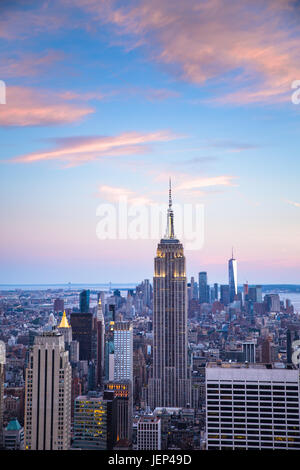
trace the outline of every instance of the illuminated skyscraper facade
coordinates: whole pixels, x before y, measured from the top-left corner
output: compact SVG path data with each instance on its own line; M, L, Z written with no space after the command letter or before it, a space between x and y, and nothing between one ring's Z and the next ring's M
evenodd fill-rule
M188 375L187 334L187 284L183 246L174 234L174 226L171 193L171 187L169 193L169 204L166 235L159 243L157 249L157 255L155 259L155 270L153 282L153 373L149 383L149 391L148 402L151 408L160 407L182 407L190 403L190 381Z
M102 395L98 394L95 392L90 392L90 394L86 396L79 396L75 399L74 426L74 439L72 447L75 449L90 450L103 450L107 449L107 404Z

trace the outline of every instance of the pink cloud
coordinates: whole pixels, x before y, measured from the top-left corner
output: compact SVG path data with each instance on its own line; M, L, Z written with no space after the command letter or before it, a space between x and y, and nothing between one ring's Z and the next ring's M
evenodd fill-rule
M99 196L111 202L119 202L122 198L126 198L126 201L130 204L139 204L143 205L150 204L154 201L147 197L145 195L141 196L129 189L124 187L115 187L107 185L102 185L98 188L99 192Z
M13 78L18 77L25 77L32 76L36 75L42 71L46 71L48 67L52 65L56 62L60 61L64 58L64 54L60 51L50 50L43 54L28 54L17 55L14 57L3 57L0 66L0 76L5 79L11 77Z
M213 99L225 103L281 102L290 98L290 84L299 76L300 51L299 46L300 26L293 14L298 14L293 1L285 0L248 0L241 2L218 0L203 1L191 0L184 2L177 0L142 0L123 7L118 7L116 2L96 2L92 0L76 0L77 5L93 14L94 20L110 23L116 27L116 33L126 35L131 47L145 46L151 59L165 65L180 78L193 83L201 85L212 79L220 78L229 73L234 74L234 78L227 79L227 85L237 90Z
M194 190L211 187L220 186L234 186L233 181L235 178L234 176L224 175L219 175L221 176L203 177L197 178L187 179L181 183L175 188L178 190Z
M287 203L294 206L295 207L300 208L300 203L298 202L288 200Z
M37 90L30 88L15 86L8 86L6 90L6 105L1 107L0 112L0 125L5 126L35 126L61 124L71 123L77 121L94 112L93 108L76 104L71 104L67 103L59 97L53 92Z
M176 77L201 86L211 81L220 80L229 90L221 93L216 91L212 101L225 104L262 103L277 103L290 99L291 82L299 78L300 70L300 54L299 43L300 33L299 12L296 1L290 0L246 0L242 2L231 0L188 0L184 2L180 0L142 0L130 2L123 7L115 0L54 0L50 2L41 2L37 8L21 10L14 8L5 8L0 19L0 37L7 39L33 36L45 32L54 32L63 28L83 28L88 31L94 31L104 23L112 25L115 34L109 36L111 41L123 46L127 50L138 47L146 48L149 59L165 66ZM167 90L155 91L148 90L148 99L162 99L171 95ZM12 72L14 68L26 68L26 62L18 64L8 64L8 70ZM77 7L83 11L85 15L78 15Z
M32 153L14 158L12 161L18 163L18 162L29 163L37 161L54 160L62 161L72 165L79 164L94 160L100 157L109 156L113 156L128 155L136 153L142 153L149 149L148 144L156 142L163 142L175 139L175 135L167 131L159 131L151 133L145 133L129 132L120 134L116 136L83 137L69 138L58 139L56 148L46 151Z

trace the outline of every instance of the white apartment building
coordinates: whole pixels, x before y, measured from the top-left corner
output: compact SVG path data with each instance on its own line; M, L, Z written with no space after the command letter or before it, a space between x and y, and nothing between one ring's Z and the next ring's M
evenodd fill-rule
M137 450L161 450L161 422L159 417L151 415L152 416L143 416L139 419L137 429Z

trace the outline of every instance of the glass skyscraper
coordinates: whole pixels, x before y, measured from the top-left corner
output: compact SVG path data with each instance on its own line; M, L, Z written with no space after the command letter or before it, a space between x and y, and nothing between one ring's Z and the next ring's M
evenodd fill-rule
M208 296L207 279L207 272L200 272L199 275L199 302L201 303L205 303L209 302Z
M229 298L230 302L233 302L237 293L237 262L234 258L232 252L232 256L231 258L228 262L228 266L229 284Z

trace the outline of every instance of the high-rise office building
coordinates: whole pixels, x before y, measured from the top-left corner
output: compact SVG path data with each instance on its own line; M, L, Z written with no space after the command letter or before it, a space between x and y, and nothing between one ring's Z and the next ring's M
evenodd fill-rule
M243 289L244 301L247 301L248 299L249 293L249 289L248 282L247 282L243 285Z
M105 354L104 369L104 373L105 381L115 380L114 379L114 324L114 320L109 322L108 321L105 336Z
M98 386L102 385L104 377L104 372L105 350L105 324L103 312L102 307L102 303L101 298L99 298L97 310L97 367L97 384Z
M261 285L257 285L256 288L256 302L258 303L262 303L263 299L262 298L262 287Z
M73 339L79 342L79 360L83 360L90 361L93 357L93 328L94 324L93 319L93 314L91 313L72 312L71 315L70 321L72 329L72 335Z
M224 306L228 306L230 302L230 292L229 285L221 285L220 288L220 301Z
M286 339L286 352L287 364L292 364L293 347L293 343L294 341L298 341L300 336L300 330L299 325L287 324Z
M35 341L29 357L29 364L26 370L25 394L25 449L34 450L68 450L70 445L71 417L71 367L68 357L68 352L65 350L64 337L56 330L44 332L40 335L35 337Z
M245 362L254 363L256 362L256 342L254 341L246 341L242 344L244 359Z
M255 303L262 303L262 286L258 285L256 286L252 286L248 288L248 300L249 300Z
M17 418L14 418L9 421L4 431L4 448L7 450L24 450L24 430L22 426L20 424Z
M194 300L198 300L198 285L196 281L195 283L194 277L191 277L191 299Z
M269 337L264 337L261 346L261 362L266 364L272 362L272 354L271 341Z
M54 308L53 308L55 313L63 312L64 310L64 300L59 298L58 298L54 300Z
M300 449L299 412L299 370L277 368L273 365L253 364L225 363L218 365L214 363L209 363L206 368L206 405L207 415L206 419L207 449L255 449L259 450L270 449L280 449L284 450Z
M83 313L88 313L90 310L90 290L83 290L80 294L80 300L79 304L80 312Z
M157 249L157 255L155 259L155 271L153 281L153 366L152 377L149 382L149 396L148 401L151 408L162 406L186 406L190 401L190 381L188 371L187 336L187 287L184 252L183 246L175 236L171 194L171 186L169 192L169 205L167 217L167 229L165 237L159 243Z
M214 288L214 297L215 301L218 301L219 299L219 288L218 283L214 283L213 290Z
M75 399L74 412L74 436L72 448L86 450L104 450L108 448L107 441L108 424L107 409L107 402L103 399L103 395L95 392L89 392L88 395L79 396Z
M123 321L119 322L114 322L114 380L118 381L126 379L131 381L133 384L133 331L131 322Z
M257 300L257 296L256 287L250 286L248 289L248 300L254 302L258 301Z
M277 313L280 312L280 298L278 294L266 294L264 297L264 302L266 305L266 307L268 312L273 312Z
M138 421L137 434L137 450L161 450L161 421L159 417L151 415L152 416L144 416L140 417Z
M132 426L133 404L132 384L130 380L122 380L118 381L111 381L106 384L106 390L114 392L115 404L115 425L116 443L123 441L127 441L128 445L132 444L131 443L132 437Z
M58 327L59 332L64 336L65 344L68 348L69 347L72 341L72 330L71 326L70 326L66 316L66 312L64 310L63 315L61 321Z
M6 353L6 349L4 341L0 341L0 450L3 446L3 424L4 402L4 393L5 373Z
M232 256L230 260L228 262L228 266L229 286L229 297L230 303L234 301L235 297L237 294L237 263L236 259L234 259L233 253L232 251Z
M200 272L199 275L198 279L199 281L199 302L202 303L207 303L208 301L208 293L207 276L207 272Z

